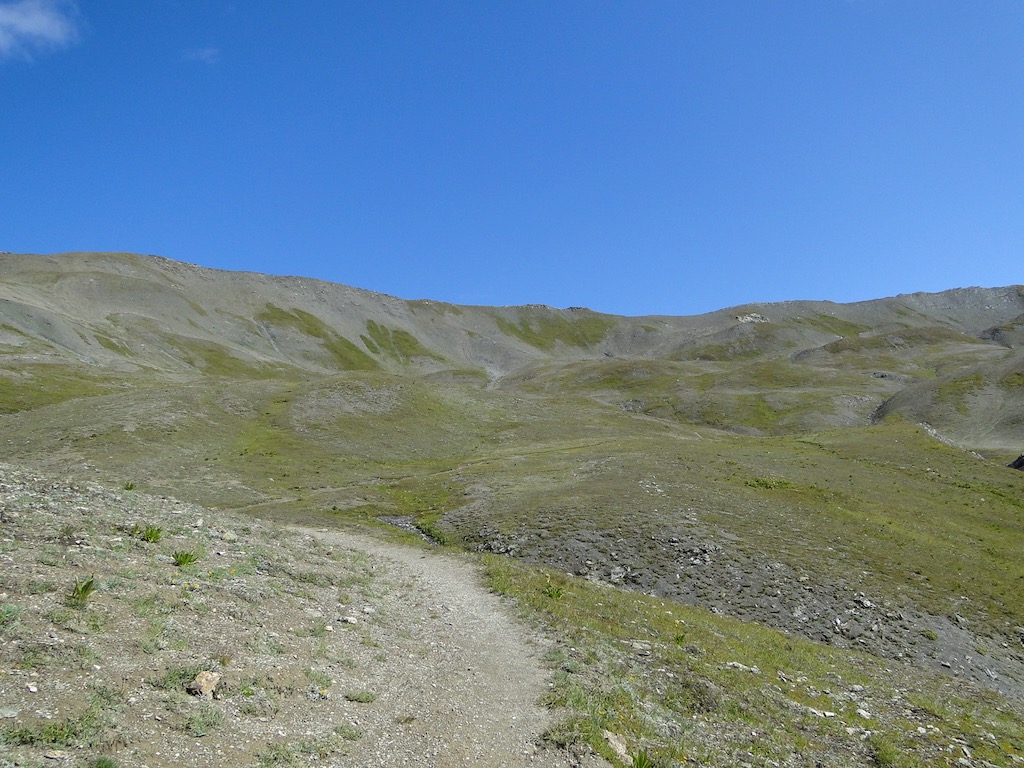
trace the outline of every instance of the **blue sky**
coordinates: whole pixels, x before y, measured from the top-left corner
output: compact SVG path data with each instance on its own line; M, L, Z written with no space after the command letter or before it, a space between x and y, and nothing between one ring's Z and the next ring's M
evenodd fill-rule
M212 267L317 277L401 296L488 305L542 303L626 314L692 314L748 302L794 299L861 300L921 290L1020 283L1024 227L1024 3L1013 0L972 2L861 0L654 1L486 0L431 2L148 0L0 0L0 250L41 253L75 250L116 250L155 254Z

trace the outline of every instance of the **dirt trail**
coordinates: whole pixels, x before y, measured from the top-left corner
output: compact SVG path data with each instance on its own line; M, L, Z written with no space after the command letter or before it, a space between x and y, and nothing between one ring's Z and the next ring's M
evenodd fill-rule
M452 556L335 531L303 529L326 544L362 551L386 561L390 578L409 583L410 593L389 592L390 610L404 611L415 628L416 640L427 650L424 658L407 660L397 668L382 664L368 684L379 694L375 715L359 724L365 729L359 752L348 757L347 765L368 766L392 765L491 768L522 766L568 766L581 764L554 750L538 749L541 734L552 722L551 713L538 704L548 685L550 673L542 666L543 642L510 615L510 606L482 586L477 568ZM607 764L588 756L589 767Z
M85 768L101 755L142 768L273 766L473 768L597 768L607 764L589 753L577 755L546 747L542 735L557 716L539 704L551 677L543 662L546 642L539 631L514 618L512 605L484 588L477 565L459 556L374 539L365 533L271 525L165 498L61 481L0 464L0 767L59 762L68 768ZM220 679L206 696L188 696L187 688L200 671ZM88 579L89 592L73 607L67 597ZM185 568L174 562L186 553L199 559Z

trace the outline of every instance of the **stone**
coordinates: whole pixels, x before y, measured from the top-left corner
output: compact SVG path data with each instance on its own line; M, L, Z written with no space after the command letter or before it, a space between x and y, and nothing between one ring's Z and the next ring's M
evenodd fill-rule
M616 756L620 760L627 766L633 765L632 757L629 754L627 745L624 737L619 734L604 730L602 734L605 741Z
M192 682L186 685L186 691L192 695L207 698L212 698L215 690L221 679L221 674L210 671L201 671Z

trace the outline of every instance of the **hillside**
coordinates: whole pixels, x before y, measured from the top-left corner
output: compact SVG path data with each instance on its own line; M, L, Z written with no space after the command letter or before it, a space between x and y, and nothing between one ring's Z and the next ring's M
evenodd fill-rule
M317 526L410 524L451 547L493 555L492 572L511 557L526 569L517 579L545 578L537 592L559 605L540 605L543 620L608 631L590 585L613 585L702 611L695 616L739 619L762 644L759 627L780 630L825 654L867 654L879 664L908 664L925 691L938 680L956 681L955 696L995 697L993 706L1019 713L1023 696L1024 474L1004 466L1023 450L1024 368L1021 349L1024 287L968 288L849 304L805 301L743 306L694 317L614 317L579 308L462 306L400 299L314 280L217 271L148 256L120 254L0 255L0 460L59 475L140 489L255 518ZM662 726L638 720L632 732L656 754L681 755L679 724L703 710L684 696L673 704L653 689L643 692ZM1011 734L985 760L1007 766L1024 748ZM583 720L576 733L611 758L591 720ZM558 616L566 594L596 613ZM771 707L735 717L777 718ZM887 738L904 743L893 719ZM732 764L720 753L707 764Z

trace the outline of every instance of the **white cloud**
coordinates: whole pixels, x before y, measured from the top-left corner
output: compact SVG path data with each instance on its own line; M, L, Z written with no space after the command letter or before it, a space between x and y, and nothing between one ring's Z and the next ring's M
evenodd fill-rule
M0 58L18 57L30 59L33 53L68 46L78 38L77 8L73 0L19 0L15 2L0 3Z
M188 50L183 53L183 59L187 61L198 61L210 64L214 64L219 60L220 50L214 47L205 47L207 48Z

